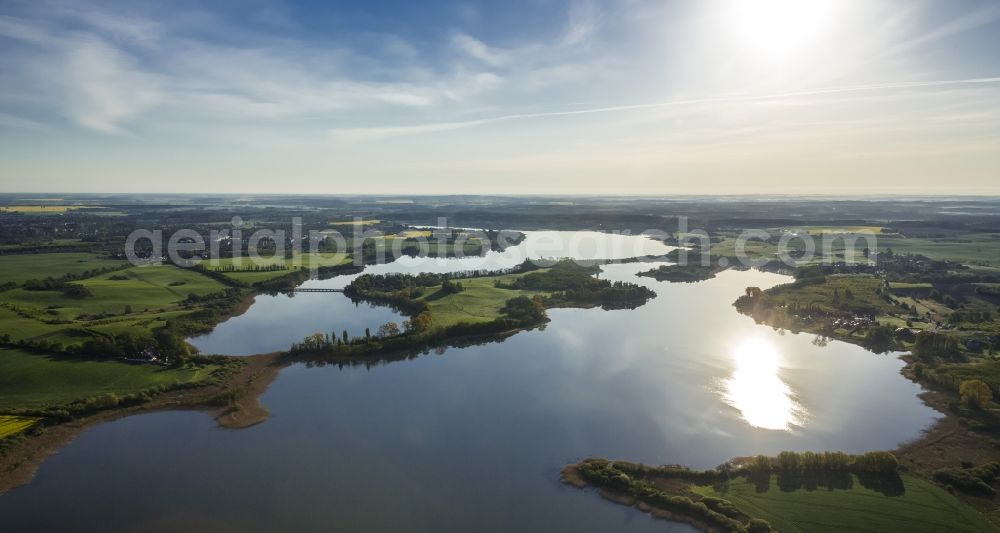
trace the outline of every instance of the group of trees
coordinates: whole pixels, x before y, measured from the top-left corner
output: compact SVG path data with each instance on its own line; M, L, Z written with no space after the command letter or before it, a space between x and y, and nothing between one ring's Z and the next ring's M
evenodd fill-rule
M509 282L495 281L495 287L507 289L556 292L548 298L552 304L565 303L573 305L586 304L595 304L610 308L639 306L649 299L655 297L655 292L645 287L636 284L618 281L612 282L596 278L592 275L598 267L577 265L571 261L564 261L557 264L550 269L526 274Z
M800 286L805 285L820 284L826 281L826 277L823 267L816 265L797 267L794 272L795 284Z
M91 291L86 287L80 284L70 283L64 279L56 279L50 277L43 279L34 279L26 281L23 285L24 290L37 291L54 291L58 290L68 297L79 298L89 297L93 295Z
M966 311L956 310L948 316L948 321L952 324L962 324L963 322L977 324L991 322L994 317L993 313L989 311Z
M652 277L658 281L681 282L689 283L707 280L715 277L718 272L725 269L716 265L703 266L697 263L691 263L686 265L663 265L651 270L638 273L638 276Z
M123 269L126 266L118 265L99 268L89 269L82 272L67 274L57 278L49 277L38 279L28 279L20 286L26 290L44 291L45 290L62 290L66 292L68 286L73 285L67 282L91 278L106 273Z
M931 361L937 358L949 360L961 359L961 354L958 339L953 336L942 333L931 331L921 331L916 334L915 344L912 349L912 353L921 360L927 361Z
M692 481L698 483L711 483L725 476L716 470L696 471L683 468L667 467L649 467L628 463L607 461L600 459L589 459L574 466L582 478L590 485L616 493L620 493L648 506L689 517L704 523L719 531L765 533L772 530L766 521L749 517L725 499L705 497L694 499L688 493L668 492L658 487L652 480L673 478Z
M288 269L284 263L274 263L267 265L256 265L238 266L234 264L231 264L214 268L213 271L225 273L228 272L232 273L243 272L265 272L282 271Z
M892 347L894 343L894 328L884 325L874 325L867 328L862 345L866 348L876 353L883 353L889 351Z
M898 472L899 462L891 452L878 451L874 452L867 452L861 455L849 455L843 452L800 452L784 451L773 458L761 455L755 457L746 468L746 472L753 474L764 474L784 472L823 471L849 471L857 473L884 474L894 474Z
M461 292L465 290L463 284L459 281L452 281L446 278L441 284L441 289L442 293L447 294L453 294Z
M157 335L139 333L131 331L125 331L120 333L96 336L78 345L69 346L65 350L68 354L98 359L107 358L148 359L168 354L178 356L187 355L188 350L182 338L178 342L168 333ZM164 347L160 347L160 340L164 340Z
M505 317L519 324L528 325L544 322L547 318L544 301L541 297L537 296L530 298L526 296L522 295L507 300L501 310L501 314Z
M381 325L373 336L370 328L365 328L364 336L350 337L346 328L338 336L335 331L332 335L318 332L304 338L301 342L293 344L290 350L291 353L321 353L337 350L339 347L368 344L388 339L418 332L418 327L426 327L419 324L424 318L419 315L404 322L402 329L396 322L391 321Z

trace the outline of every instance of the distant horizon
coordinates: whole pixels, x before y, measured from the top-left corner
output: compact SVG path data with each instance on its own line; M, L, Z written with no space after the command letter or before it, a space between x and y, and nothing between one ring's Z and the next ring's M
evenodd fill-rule
M820 192L804 193L702 193L690 192L668 193L636 193L632 194L618 193L546 193L542 192L522 193L465 193L461 192L439 193L428 192L416 193L375 193L353 192L338 193L324 192L309 193L287 192L169 192L159 191L143 192L71 191L0 191L0 196L66 195L112 197L117 196L222 196L237 197L250 196L273 197L341 197L356 198L361 197L384 198L475 197L548 198L626 198L649 199L690 198L774 198L778 199L793 198L852 198L902 201L913 198L922 199L976 198L989 199L1000 199L1000 190L994 193L947 193L915 192L903 194L866 192L841 194ZM24 198L35 201L58 200L51 198Z

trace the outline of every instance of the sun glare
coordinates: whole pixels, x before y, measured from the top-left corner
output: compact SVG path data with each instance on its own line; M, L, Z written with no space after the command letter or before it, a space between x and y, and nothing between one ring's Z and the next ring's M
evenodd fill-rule
M741 46L747 47L754 55L763 59L774 61L784 60L801 52L820 39L829 27L835 15L836 1L832 0L742 0L736 2L730 14L732 26Z
M803 426L803 410L793 398L790 388L783 382L778 374L780 368L778 355L773 346L762 340L754 339L744 343L733 353L735 370L731 378L725 382L724 398L727 403L740 411L743 418L752 426L772 430L787 430L794 426Z

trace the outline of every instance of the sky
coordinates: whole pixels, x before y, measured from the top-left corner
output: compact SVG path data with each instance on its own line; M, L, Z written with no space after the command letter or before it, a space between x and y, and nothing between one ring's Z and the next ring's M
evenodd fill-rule
M0 192L97 192L397 194L1000 194L1000 2L965 0L620 0L515 0L503 2L367 1L72 2L3 0L0 4Z

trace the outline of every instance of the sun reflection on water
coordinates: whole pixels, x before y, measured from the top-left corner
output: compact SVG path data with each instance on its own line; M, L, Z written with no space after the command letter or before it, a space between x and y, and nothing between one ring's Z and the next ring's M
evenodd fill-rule
M780 366L778 352L769 342L759 339L745 341L733 353L735 368L733 375L724 382L724 398L727 403L741 412L743 418L754 427L773 430L790 430L792 426L803 426L805 412L794 398L791 390L779 375Z

